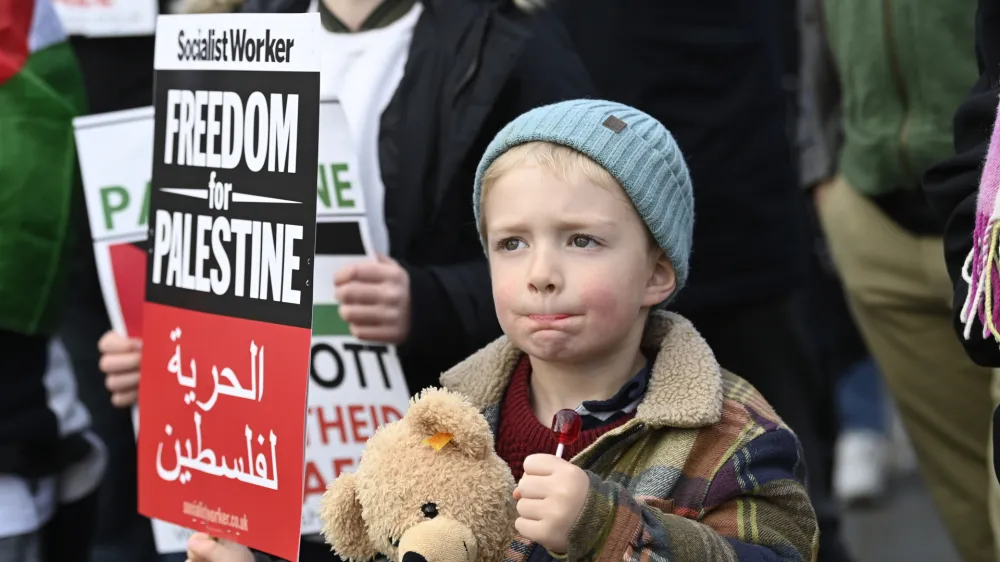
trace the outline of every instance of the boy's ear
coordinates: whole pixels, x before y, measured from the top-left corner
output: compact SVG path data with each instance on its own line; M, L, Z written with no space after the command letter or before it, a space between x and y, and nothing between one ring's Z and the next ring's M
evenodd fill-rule
M484 458L493 447L493 439L491 429L478 410L457 393L439 388L428 388L414 399L404 418L422 435L426 437L425 444L439 450L448 447L455 447L462 453L473 458Z
M645 306L652 307L666 300L676 289L676 273L672 264L664 252L661 249L656 256L646 288L646 294L643 303Z
M352 473L342 473L328 487L320 501L319 514L323 522L322 533L326 541L340 557L351 562L366 562L372 560L378 553L368 537L366 525L362 516L362 507L356 493L356 476Z

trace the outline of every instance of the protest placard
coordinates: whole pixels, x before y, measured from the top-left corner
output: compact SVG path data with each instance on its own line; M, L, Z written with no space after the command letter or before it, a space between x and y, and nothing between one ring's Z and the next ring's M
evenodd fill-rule
M321 527L317 512L319 500L327 484L341 472L355 470L366 440L378 425L398 419L406 410L409 396L394 345L374 345L354 339L337 312L332 280L337 269L355 261L375 259L366 220L364 193L355 172L357 166L341 105L329 99L320 105L320 139L317 181L317 239L314 275L314 316L306 427L306 460L301 533L318 533ZM76 122L76 136L100 280L113 329L140 338L142 333L129 331L128 326L141 326L141 304L143 300L150 170L152 165L153 118L152 107L79 118ZM158 552L182 552L190 530L154 519L153 526Z
M54 0L53 4L67 34L94 37L135 36L146 36L154 34L159 5L157 0Z
M143 348L139 394L138 475L138 512L293 560L297 558L303 485L305 420L311 331L316 212L315 181L318 155L319 85L318 14L161 16L156 25L153 160L148 214L146 288L142 314Z

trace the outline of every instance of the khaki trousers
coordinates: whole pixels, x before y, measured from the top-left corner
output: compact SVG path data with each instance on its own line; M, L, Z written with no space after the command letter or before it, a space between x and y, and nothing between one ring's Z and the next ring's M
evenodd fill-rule
M945 267L942 238L916 236L896 225L880 208L840 179L828 189L819 213L833 259L841 276L850 308L860 331L885 378L905 428L913 444L921 474L944 525L965 562L1000 561L1000 488L993 473L990 430L993 406L1000 401L1000 376L998 372L975 365L965 354L952 323L952 286Z

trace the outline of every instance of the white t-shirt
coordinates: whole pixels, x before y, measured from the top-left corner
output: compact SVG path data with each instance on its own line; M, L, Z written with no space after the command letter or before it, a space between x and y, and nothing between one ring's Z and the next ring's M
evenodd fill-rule
M324 32L322 40L321 100L339 100L347 120L351 142L359 169L356 175L364 194L374 249L386 256L389 252L389 239L384 217L385 190L381 177L378 144L381 115L391 100L402 78L414 30L423 8L418 1L408 13L388 26L373 30L351 33ZM316 0L311 9L317 9Z
M385 188L382 182L378 146L378 139L381 116L394 95L404 73L414 29L424 7L418 1L408 13L390 25L377 29L351 33L324 32L322 37L321 100L339 100L350 130L349 135L359 169L356 177L363 191L374 249L386 256L389 252L389 239L384 217ZM306 535L306 541L323 542L322 535ZM313 0L310 11L318 10L317 1Z

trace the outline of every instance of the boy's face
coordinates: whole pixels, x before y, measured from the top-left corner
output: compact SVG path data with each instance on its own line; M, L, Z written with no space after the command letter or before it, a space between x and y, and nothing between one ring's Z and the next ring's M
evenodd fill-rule
M583 362L613 353L627 336L641 334L647 308L665 300L675 288L675 273L662 252L652 252L647 229L621 188L611 190L582 179L571 183L559 179L542 167L516 167L496 180L482 204L496 312L504 332L522 351L539 360L568 363Z

